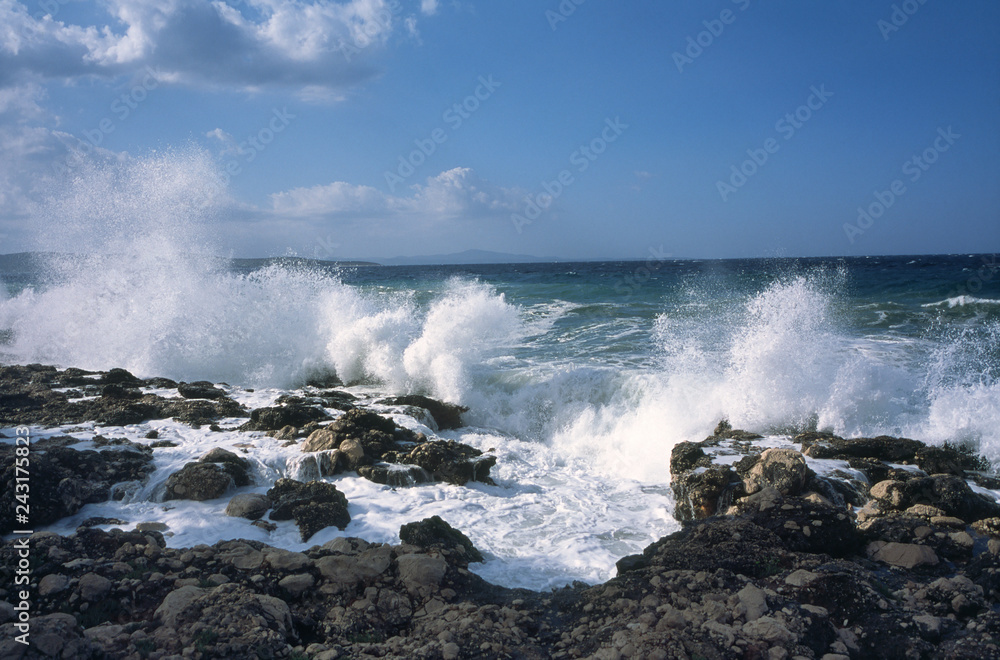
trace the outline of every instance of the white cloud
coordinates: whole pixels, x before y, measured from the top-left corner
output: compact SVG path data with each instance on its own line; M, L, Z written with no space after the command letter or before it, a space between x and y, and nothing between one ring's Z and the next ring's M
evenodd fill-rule
M421 12L427 15L431 15L435 14L438 8L438 4L437 0L421 0Z
M104 23L95 15L96 25L76 25L58 20L58 16L32 17L24 3L0 0L0 88L29 79L69 79L82 76L114 77L150 66L165 72L165 79L176 83L254 90L267 86L308 90L306 97L314 99L335 97L335 92L376 74L370 57L396 34L416 30L413 17L404 17L400 0L350 0L346 2L282 0L246 0L243 11L219 0L107 0Z
M271 195L273 213L285 217L317 217L350 220L397 219L429 225L459 218L467 219L508 214L517 209L520 195L516 190L493 186L481 179L470 168L453 168L427 180L426 185L411 185L412 194L404 196L391 195L369 186L338 182L307 188L298 188Z

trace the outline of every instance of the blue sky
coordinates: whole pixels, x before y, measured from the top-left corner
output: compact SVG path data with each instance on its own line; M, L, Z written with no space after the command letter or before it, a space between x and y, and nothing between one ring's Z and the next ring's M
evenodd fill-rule
M90 194L112 169L118 177L146 178L145 198L211 196L190 212L209 232L214 250L239 256L298 254L332 259L444 253L477 249L568 258L785 256L992 252L1000 247L1000 7L990 0L826 3L752 0L603 2L592 0L482 2L435 0L356 0L337 2L138 0L0 2L0 252L68 247L53 238L53 210L85 205L91 222L129 214L136 201Z

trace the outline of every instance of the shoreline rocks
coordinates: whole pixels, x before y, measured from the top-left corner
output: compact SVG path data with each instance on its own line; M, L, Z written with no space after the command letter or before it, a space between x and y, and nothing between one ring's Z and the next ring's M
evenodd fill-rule
M968 484L998 484L981 459L956 447L929 447L915 440L886 437L846 439L818 432L797 435L787 447L762 446L759 435L722 424L702 443L678 443L671 455L671 482L683 528L618 561L618 576L598 586L579 583L545 593L488 584L468 569L484 556L463 533L437 516L402 525L398 546L342 537L297 553L241 538L187 548L167 548L163 525L149 520L129 531L82 526L67 536L40 531L31 537L31 646L14 643L16 540L0 543L0 658L114 658L166 660L248 657L329 660L340 658L647 658L730 659L1000 658L1000 505ZM427 439L330 390L292 397L241 415L257 430L314 448L317 475L347 468L380 483L403 473L454 483L488 480L495 457L453 441ZM163 399L140 389L180 387L162 379L139 380L122 369L100 374L35 366L0 370L4 419L48 419L62 411L78 414L70 392L51 392L54 387L74 388L111 416L133 405L151 405L158 413L176 405L209 406L188 410L219 413L227 406L225 389L195 382L187 392L221 397ZM99 451L74 451L71 437L40 440L32 457L60 476L49 493L39 485L39 504L49 502L56 518L94 498L110 498L117 482L141 482L148 473L152 448L98 435L92 441ZM266 520L295 520L304 541L327 525L344 529L350 520L347 499L333 484L316 479L279 479L266 493L235 493L225 512L266 527ZM251 464L239 454L217 447L173 474L173 492L193 474L210 473L217 488L252 484ZM328 401L344 403L345 413L331 422ZM435 411L411 398L400 404ZM84 524L120 524L96 518Z

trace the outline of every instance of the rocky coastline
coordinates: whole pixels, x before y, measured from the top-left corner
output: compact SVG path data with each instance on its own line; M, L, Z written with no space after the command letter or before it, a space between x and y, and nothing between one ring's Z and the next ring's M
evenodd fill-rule
M297 553L243 538L187 548L167 547L165 526L155 521L88 520L69 536L41 531L0 544L0 658L115 658L169 660L184 658L334 659L339 658L649 658L726 659L1000 658L1000 504L992 494L1000 483L985 460L963 447L934 447L904 437L844 438L813 431L779 442L722 423L702 442L677 444L672 450L670 481L683 529L618 562L618 577L594 586L581 583L544 593L490 585L468 569L483 557L466 536L435 516L402 526L399 546L342 537ZM169 476L163 499L209 499L233 492L227 512L259 527L293 519L304 541L324 527L348 525L347 499L323 477L349 471L382 484L488 482L496 457L453 441L428 439L375 414L329 380L280 398L274 405L249 411L212 384L137 378L123 369L96 372L31 365L0 367L0 427L53 427L90 421L110 426L167 418L210 428L227 419L242 418L241 433L264 433L300 447L310 458L311 480L279 479L263 494L237 491L251 480L244 457L216 446ZM148 478L154 454L165 442L151 435L140 442L95 436L92 450L74 450L75 439L53 435L32 445L31 515L37 528L76 513L85 504L124 496ZM16 482L14 438L1 444L0 533L15 532ZM413 408L437 428L460 427L462 408L412 395L384 401ZM27 573L18 573L25 543L30 549ZM20 612L24 588L29 593L27 616ZM20 574L31 574L27 586L16 586ZM19 641L27 617L31 634Z

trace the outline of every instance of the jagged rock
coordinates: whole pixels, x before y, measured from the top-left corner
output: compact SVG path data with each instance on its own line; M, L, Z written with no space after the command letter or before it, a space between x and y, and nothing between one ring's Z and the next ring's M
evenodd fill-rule
M733 429L730 423L726 420L721 420L715 429L711 437L713 439L725 439L750 440L759 439L763 437L759 434L738 429Z
M934 475L934 476L912 479L904 484L907 505L918 504L927 504L943 510L946 515L957 517L969 523L986 518L1000 517L1000 504L984 495L974 492L964 480L954 475Z
M337 449L340 443L340 439L334 431L328 428L322 428L314 431L307 437L301 448L303 452L310 452L323 451Z
M711 465L711 459L705 453L700 443L688 442L679 442L671 449L670 472L675 479L684 473L689 471L697 467L707 467Z
M233 479L230 473L224 466L215 463L193 462L187 464L180 470L170 475L166 482L165 500L180 499L203 501L220 497L226 493L233 485Z
M30 633L25 638L27 646L16 641L16 636L22 634L15 627L15 623L9 623L0 627L0 657L15 660L19 658L71 658L75 660L87 660L102 657L100 651L84 637L75 617L64 613L54 613L41 616L33 616L30 621Z
M232 478L234 483L238 487L246 486L251 483L250 474L251 465L248 460L230 451L220 448L214 448L198 459L199 462L220 464Z
M286 426L302 427L311 422L329 420L330 416L320 408L307 405L287 405L287 406L259 408L252 410L250 420L239 427L240 431L277 431Z
M803 449L803 454L815 458L834 458L846 460L850 458L870 458L893 463L913 462L916 456L917 451L925 447L923 443L911 439L886 436L878 436L874 438L864 438L844 439L832 436L822 441L816 442Z
M674 477L671 482L676 504L673 516L679 520L694 520L706 518L726 509L735 496L742 493L742 483L737 474L727 467L713 467L703 470L697 469Z
M469 408L440 401L421 395L408 395L389 398L379 402L388 405L400 405L413 406L427 410L434 420L440 430L458 429L464 425L461 419L462 413L467 412Z
M404 524L400 529L399 535L402 542L424 548L441 547L450 549L460 547L471 562L484 562L483 556L466 535L452 527L439 516L433 516L418 522Z
M346 498L334 485L319 481L304 483L288 479L279 479L267 494L275 506L268 518L278 521L293 519L299 527L302 540L306 541L319 530L329 526L335 526L343 531L351 519L347 509L348 503Z
M400 459L400 463L417 465L432 475L434 479L457 485L464 485L470 481L478 481L489 484L494 484L488 473L496 463L497 459L494 455L485 455L480 451L472 447L450 440L446 441L429 441L418 445Z
M109 426L122 426L139 423L151 419L173 418L196 425L208 423L212 418L241 416L245 411L239 404L227 398L212 402L169 399L150 394L142 394L135 389L146 384L123 370L111 370L97 380L82 377L73 372L68 376L53 369L35 370L28 367L8 366L0 368L0 424L7 426L27 425L54 426L92 421ZM66 393L53 391L52 387L64 387L66 381L83 385L88 394L104 394L98 398L70 401Z
M384 463L360 466L357 470L358 475L377 483L397 487L405 487L433 481L432 477L423 468L413 465L403 465Z
M264 495L257 493L241 493L234 496L227 505L225 512L226 516L239 517L251 520L256 520L262 517L271 506L270 500Z
M881 508L888 510L897 510L902 509L907 500L904 483L893 480L885 480L874 484L869 491L871 498L877 501Z
M757 462L750 470L744 480L744 484L747 494L753 494L765 486L771 486L784 495L796 495L800 493L805 485L810 472L801 453L789 449L772 448L764 451Z
M31 474L45 475L44 479L31 479L31 520L33 525L42 526L77 512L85 504L105 501L111 498L113 485L124 482L145 480L154 469L152 462L152 452L149 448L129 443L118 449L76 451L66 447L52 446L44 452L33 451L31 457ZM0 478L0 534L10 533L15 528L15 484L17 475L14 458L16 448L10 444L0 444L0 464L4 465Z
M447 571L447 563L444 558L418 554L401 555L397 560L400 577L404 583L411 592L418 592L424 588L433 588L439 586Z
M213 383L206 381L197 381L192 383L181 382L177 386L178 393L184 398L189 399L207 399L211 400L227 398L226 392L218 388Z

